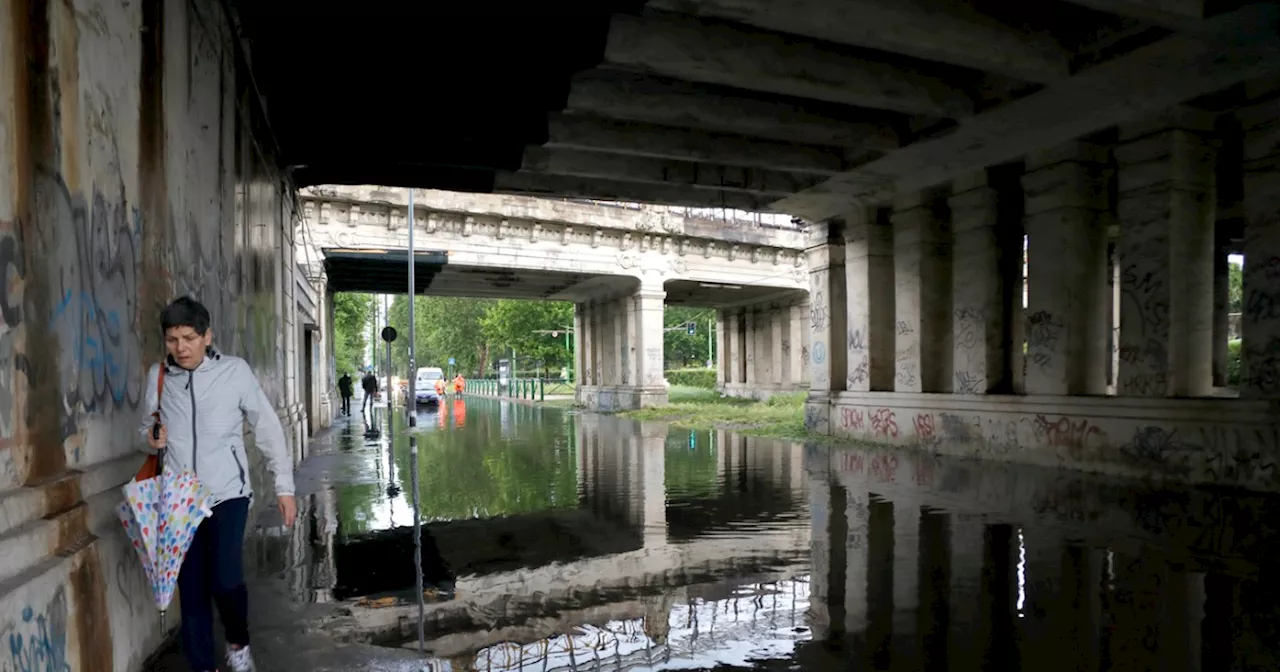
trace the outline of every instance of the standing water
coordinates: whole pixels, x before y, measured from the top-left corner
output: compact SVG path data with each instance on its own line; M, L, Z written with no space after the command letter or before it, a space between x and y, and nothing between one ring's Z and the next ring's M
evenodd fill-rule
M1280 670L1280 595L1263 559L1276 554L1278 499L1269 495L1166 486L1070 472L867 449L828 448L536 407L497 399L466 397L417 415L428 670L860 669L883 670ZM373 640L387 647L417 647L411 464L403 419L379 435L366 437L357 417L311 462L322 467L322 487L309 500L312 546L309 579L315 601L347 601Z

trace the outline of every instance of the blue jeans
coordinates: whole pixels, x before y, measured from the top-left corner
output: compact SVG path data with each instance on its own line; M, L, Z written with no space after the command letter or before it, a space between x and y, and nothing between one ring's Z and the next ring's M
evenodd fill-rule
M217 670L213 637L213 603L217 604L228 644L247 646L249 642L247 618L248 598L243 576L243 542L250 500L246 497L224 501L214 507L212 516L204 520L198 528L180 571L178 583L182 616L181 635L184 654L194 672Z

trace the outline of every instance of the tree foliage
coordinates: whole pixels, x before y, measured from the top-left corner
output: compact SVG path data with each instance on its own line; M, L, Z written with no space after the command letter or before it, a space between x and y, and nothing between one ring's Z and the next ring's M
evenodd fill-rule
M336 293L333 300L334 348L334 361L337 375L355 372L364 364L365 351L370 335L369 326L374 313L374 297L368 294Z
M415 358L417 367L434 366L447 369L450 356L456 359L456 369L469 377L492 375L494 360L508 357L513 348L523 371L532 368L532 362L540 361L551 371L571 363L572 357L566 349L563 330L574 322L572 303L541 301L497 300L450 297L417 297L415 301ZM407 372L408 302L407 296L397 296L389 308L389 322L400 334L392 346L392 361L396 371ZM558 337L536 332L560 330Z
M690 367L705 367L708 356L708 329L714 325L715 311L710 309L681 307L667 307L664 312L664 326L670 330L664 332L665 369L680 369ZM695 334L689 335L684 327L689 322L695 322Z
M1229 264L1228 272L1229 288L1229 312L1236 313L1242 312L1243 308L1243 287L1242 268L1240 264L1233 262Z

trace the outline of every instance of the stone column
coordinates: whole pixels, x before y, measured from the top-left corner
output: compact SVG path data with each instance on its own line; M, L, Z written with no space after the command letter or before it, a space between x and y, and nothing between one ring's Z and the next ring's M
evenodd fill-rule
M863 208L849 214L846 220L845 238L847 319L846 349L847 355L846 389L852 391L893 391L894 361L895 284L892 227L876 208Z
M627 310L631 303L630 297L624 297L611 302L613 341L613 350L611 354L613 361L614 374L612 384L617 385L625 385L630 377L624 370L628 362L625 352L628 348L628 335L626 330L628 325Z
M806 352L804 335L807 331L807 314L802 305L794 305L789 308L790 317L789 322L789 335L787 355L789 363L790 377L786 380L791 385L798 386L806 382L805 377L805 368Z
M1024 389L1031 394L1105 394L1106 388L1106 224L1105 217L1109 207L1106 170L1107 148L1090 143L1074 142L1051 149L1035 152L1028 157L1023 182L1025 201L1025 226L1028 242L1027 353Z
M727 365L729 360L726 356L728 340L726 336L726 329L729 322L723 310L716 310L716 345L715 360L717 389L723 392L726 384L729 380Z
M602 387L608 384L606 361L608 344L606 339L607 331L605 327L606 323L605 317L608 311L608 301L596 301L593 306L593 316L592 331L594 345L593 349L595 376L595 385Z
M1107 330L1108 338L1106 363L1107 367L1106 377L1109 394L1114 394L1118 388L1120 328L1120 291L1121 287L1117 245L1114 241L1109 240L1107 244L1107 276L1106 313L1108 320Z
M1215 210L1213 149L1203 136L1212 130L1212 120L1190 111L1176 110L1159 118L1121 128L1121 144L1113 151L1119 166L1119 197L1121 290L1120 355L1117 394L1128 396L1206 396L1212 391L1213 273Z
M776 388L785 382L783 346L787 327L786 323L785 308L772 307L769 312L770 320L769 378L770 384Z
M624 335L625 341L623 348L624 356L623 385L636 385L639 379L638 366L639 355L633 335L635 334L636 306L636 300L633 295L622 299Z
M743 365L743 358L742 314L735 308L727 317L728 332L727 336L729 364L727 370L726 382L738 386L744 382Z
M952 358L950 268L950 233L945 214L931 193L918 192L895 199L893 216L896 333L894 390L908 392L949 392L952 386L951 362Z
M642 407L666 404L667 392L664 384L663 367L663 315L665 292L661 285L652 286L642 285L635 295L635 327L631 338L636 344L638 374L635 385L639 397L637 406Z
M1273 141L1280 124L1280 98L1272 98L1237 111L1245 136L1244 217L1245 215L1241 363L1241 396L1256 398L1280 398L1280 146Z
M1213 271L1213 323L1212 346L1212 386L1217 387L1226 387L1228 379L1229 349L1229 323L1230 301L1229 261L1230 247L1229 242L1219 240L1214 250Z
M810 274L810 390L814 393L824 394L844 389L846 349L844 345L846 326L846 293L844 248L841 232L831 224L815 226L811 235L811 247L807 250Z
M595 328L596 314L598 310L597 305L592 299L582 303L583 308L582 321L583 328L580 341L584 366L582 384L589 386L596 386L596 354L598 347L596 342L597 332Z
M758 382L756 361L757 357L758 333L758 314L754 307L745 309L744 320L744 347L745 373L744 382L750 390L754 390Z
M574 356L574 380L578 387L586 384L585 379L587 372L584 343L585 330L587 311L587 304L583 302L575 303L573 330ZM580 393L575 393L575 401L581 405L582 401Z
M1001 275L1001 251L997 234L999 193L989 183L987 171L982 170L957 180L952 187L952 195L948 200L954 237L953 296L953 391L962 394L986 394L1000 389L1005 381L1003 282Z

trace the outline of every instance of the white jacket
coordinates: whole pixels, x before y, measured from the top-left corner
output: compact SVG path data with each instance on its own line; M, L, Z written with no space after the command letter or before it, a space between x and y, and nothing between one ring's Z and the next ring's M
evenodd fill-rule
M294 494L291 452L282 427L272 404L263 392L253 371L243 359L222 354L210 346L202 363L193 371L184 370L168 358L161 364L152 365L147 378L147 393L139 430L145 441L152 429L156 404L157 380L162 364L167 369L160 409L161 420L167 430L167 446L164 468L191 469L213 495L213 505L228 500L252 495L244 437L245 420L252 427L257 447L266 459L275 477L276 495Z

